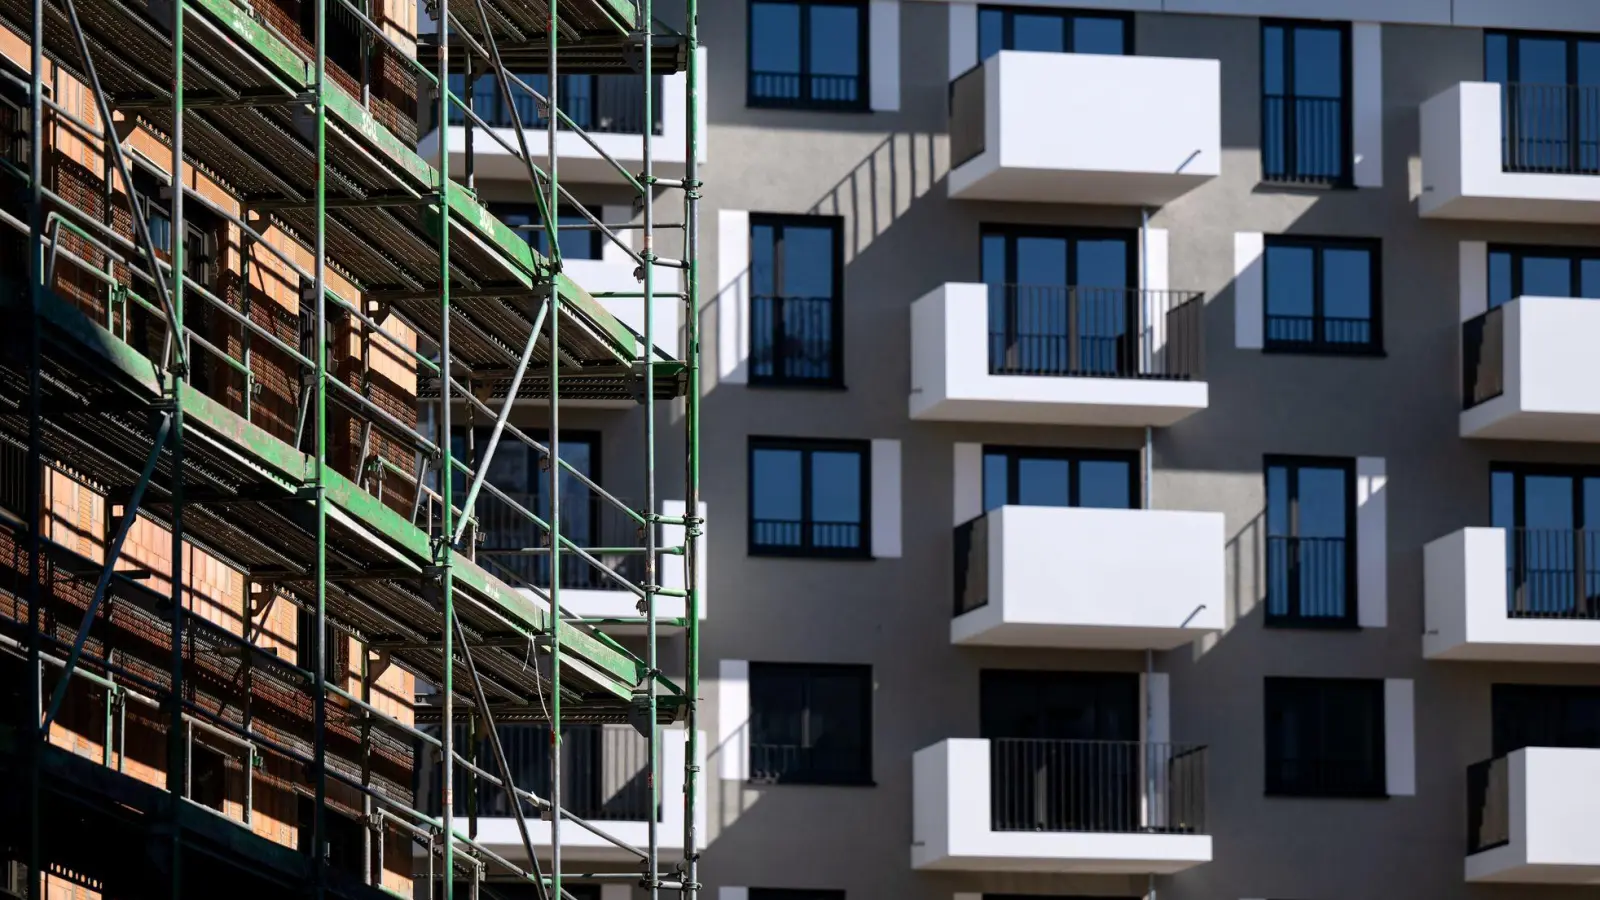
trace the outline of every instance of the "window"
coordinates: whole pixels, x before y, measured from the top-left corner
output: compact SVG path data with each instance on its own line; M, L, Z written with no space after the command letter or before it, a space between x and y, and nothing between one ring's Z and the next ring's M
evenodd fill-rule
M866 558L870 556L869 528L870 443L865 441L844 441L752 438L750 444L750 517L749 552L753 555L775 555Z
M550 256L550 243L548 233L542 226L538 208L535 204L490 203L491 212L522 235L535 250L546 257ZM599 231L586 228L560 228L558 237L563 259L598 260L602 258L603 238ZM557 225L590 225L590 220L575 209L564 207L557 214ZM598 210L590 209L590 213L603 221Z
M771 385L842 386L843 324L840 306L842 278L842 219L831 216L788 216L760 215L751 217L751 290L750 383Z
M984 453L984 511L1005 505L1130 509L1138 507L1138 486L1135 476L1138 466L1138 455L1132 452L1059 450L1023 447L986 447Z
M1525 747L1600 748L1600 687L1585 685L1559 685L1493 684L1491 690L1493 733L1493 755L1499 757Z
M338 3L325 4L326 47L328 61L355 78L364 75L362 63L363 47L376 43L376 39L370 38L363 23L351 12ZM305 49L309 53L315 43L317 3L312 0L302 0L299 4L299 27L301 36L306 42Z
M1341 187L1349 183L1352 151L1349 73L1348 28L1340 23L1263 22L1262 39L1263 106L1261 148L1264 181Z
M868 108L868 51L866 3L832 0L752 0L750 6L747 102L749 106L830 110L864 110Z
M750 747L752 780L775 783L866 785L871 782L871 667L859 665L792 664L750 663L751 742Z
M1121 14L1037 8L980 7L978 23L979 61L983 61L1003 50L1058 52L1107 55L1132 55L1132 25L1130 17Z
M1265 683L1266 764L1266 793L1273 795L1319 797L1380 797L1386 795L1383 681L1375 679L1268 678Z
M835 890L750 888L748 892L748 900L845 900L845 891Z
M1268 458L1266 465L1267 507L1267 623L1278 625L1356 627L1355 581L1354 500L1354 461L1347 459Z
M643 81L638 75L574 73L557 76L557 102L561 110L578 127L592 133L643 134ZM512 108L505 106L497 78L485 73L473 79L471 93L474 113L492 128L514 128ZM547 125L533 96L514 84L510 91L516 115L525 129L543 128ZM548 73L513 73L540 95L548 97ZM449 75L449 90L464 102L468 96L466 75ZM662 105L658 103L652 108L652 134L662 135ZM467 115L459 105L451 104L450 124L464 125ZM655 97L663 96L661 76L654 76ZM490 137L479 138L486 146L494 143Z
M1600 298L1600 249L1569 247L1538 247L1490 246L1488 256L1488 308L1493 309L1521 296L1579 298Z
M1555 34L1491 32L1485 35L1485 79L1502 85L1503 168L1507 171L1582 174L1600 174L1600 38Z
M1505 529L1507 544L1507 614L1514 618L1600 618L1600 472L1592 468L1495 464L1491 471L1491 520L1494 527Z
M981 237L982 278L989 291L989 370L995 374L1132 377L1140 372L1138 335L1140 322L1139 292L1129 287L1137 282L1135 236L1133 232L987 226Z
M1325 353L1374 354L1382 350L1380 295L1380 249L1377 241L1271 236L1266 239L1264 269L1265 297L1265 347L1270 350Z

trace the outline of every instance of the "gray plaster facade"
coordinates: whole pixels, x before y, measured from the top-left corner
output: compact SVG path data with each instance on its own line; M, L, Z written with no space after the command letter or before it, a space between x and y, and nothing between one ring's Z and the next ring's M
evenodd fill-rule
M1422 545L1466 525L1488 525L1490 461L1600 463L1596 446L1472 441L1459 438L1458 241L1600 245L1600 222L1593 228L1423 220L1417 216L1419 104L1455 83L1483 78L1483 30L1465 27L1383 25L1383 188L1293 191L1260 183L1260 19L1250 16L1153 13L1134 15L1137 54L1221 60L1223 175L1149 215L1170 237L1170 287L1205 292L1207 409L1153 435L1151 506L1226 514L1228 628L1213 639L1154 657L1155 670L1170 673L1172 740L1208 744L1208 830L1214 837L1214 861L1154 883L1162 900L1416 898L1420 900L1559 900L1590 896L1594 888L1468 885L1463 878L1466 766L1490 755L1489 687L1496 682L1600 684L1600 670L1585 666L1429 662L1422 659ZM985 667L1142 671L1143 653L953 647L950 641L953 445L961 442L1142 449L1143 430L911 422L909 304L945 281L979 281L979 224L1014 223L1140 227L1140 209L952 200L945 196L949 18L944 2L901 2L899 112L838 113L746 108L746 2L706 0L700 21L709 56L707 185L701 219L706 367L703 461L711 556L703 653L709 839L702 868L711 898L724 886L843 889L851 900L944 900L959 892L1138 897L1149 889L1145 877L918 873L910 867L913 752L946 738L978 736L978 672ZM844 216L844 390L769 389L718 381L718 222L721 209ZM1337 632L1263 627L1264 454L1382 457L1387 462L1387 627ZM871 663L874 681L872 787L764 786L719 779L718 664L722 660ZM864 561L755 558L747 555L747 438L752 435L900 440L902 449L902 557ZM1416 795L1372 800L1291 799L1263 795L1263 677L1279 675L1413 679L1416 705ZM1384 355L1367 359L1276 354L1234 347L1235 232L1381 238ZM643 424L634 413L598 412L567 424L605 428L607 441L630 439ZM629 474L612 469L607 481L628 484ZM678 428L675 409L661 427Z

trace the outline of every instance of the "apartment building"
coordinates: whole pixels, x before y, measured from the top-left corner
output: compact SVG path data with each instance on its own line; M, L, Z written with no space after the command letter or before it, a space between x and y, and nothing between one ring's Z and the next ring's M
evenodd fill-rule
M1082 0L1079 4L813 0L714 0L704 7L707 135L704 471L708 529L706 888L723 900L902 898L1578 898L1600 874L1594 768L1600 764L1600 673L1588 504L1600 473L1600 408L1591 400L1600 290L1600 8L1555 1ZM616 409L565 423L593 466L642 421ZM637 140L646 125L606 111L608 84L570 84L571 113ZM603 176L572 162L563 177L607 221L626 212ZM495 199L500 174L492 149L479 149L479 191ZM578 238L566 258L607 265L610 251ZM647 127L664 136L684 126L670 104Z

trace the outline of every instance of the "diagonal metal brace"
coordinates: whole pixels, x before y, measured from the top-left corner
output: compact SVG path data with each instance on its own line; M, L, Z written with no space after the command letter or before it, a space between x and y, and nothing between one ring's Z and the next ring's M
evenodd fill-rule
M172 412L163 412L154 443L139 480L134 487L113 540L107 550L105 562L94 592L63 667L61 676L53 692L48 710L41 724L41 733L48 733L51 724L60 711L73 672L82 652L92 623L112 577L124 543L134 521L145 490L151 481L160 456L171 430Z

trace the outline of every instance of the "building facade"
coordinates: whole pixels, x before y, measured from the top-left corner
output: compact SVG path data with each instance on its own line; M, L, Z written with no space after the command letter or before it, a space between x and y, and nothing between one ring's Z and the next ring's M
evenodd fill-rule
M1589 342L1599 326L1600 246L1600 11L1562 2L1094 0L1071 6L865 0L722 0L707 7L705 281L707 586L707 885L723 900L818 897L1579 898L1600 871L1591 772L1600 754L1600 639L1588 504L1600 473ZM643 422L615 408L570 424L598 465ZM569 187L609 223L631 215L603 171L564 161ZM606 83L564 86L575 117L606 121ZM479 193L516 203L495 150L479 147ZM630 267L587 240L564 250L570 265ZM685 112L668 104L649 126L669 146ZM602 483L637 492L637 474L608 467ZM645 124L616 119L618 141L638 140Z

